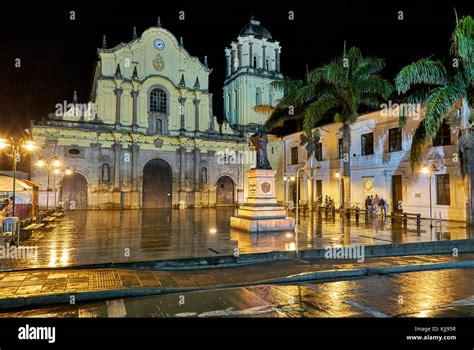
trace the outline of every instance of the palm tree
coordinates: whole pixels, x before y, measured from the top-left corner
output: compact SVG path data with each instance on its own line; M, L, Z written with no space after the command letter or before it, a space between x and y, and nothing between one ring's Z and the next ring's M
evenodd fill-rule
M467 198L471 198L467 216L470 222L474 222L474 209L472 203L474 196L474 155L472 151L467 151L473 147L474 131L472 108L474 89L474 22L470 15L456 21L456 26L451 37L451 53L453 57L452 64L447 67L439 60L435 60L430 57L421 59L401 69L396 78L395 83L397 91L407 103L420 103L424 105L425 109L424 119L419 123L413 135L410 156L410 163L413 170L423 162L423 151L426 144L437 136L438 131L444 120L448 120L458 133L459 139L459 147L462 160L463 176ZM405 127L408 116L400 114L400 125Z
M267 131L284 120L293 119L302 120L302 128L308 139L312 137L312 130L324 117L333 116L335 122L342 124L344 159L344 173L348 188L350 188L350 125L359 117L359 111L362 106L377 108L391 95L393 88L390 82L380 76L379 72L386 66L382 58L363 56L358 48L352 47L348 52L324 65L309 72L305 82L298 81L282 82L275 84L276 89L280 85L285 89L283 98L277 106L264 126ZM347 195L347 203L350 204L350 191L344 191ZM288 112L291 107L295 110L291 116Z

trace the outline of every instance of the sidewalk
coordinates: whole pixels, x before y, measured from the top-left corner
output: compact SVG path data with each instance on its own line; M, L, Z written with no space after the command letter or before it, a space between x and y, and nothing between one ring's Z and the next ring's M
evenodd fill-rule
M225 288L262 284L298 282L312 280L326 280L359 277L374 274L382 274L435 269L474 267L474 254L462 254L456 258L449 255L424 255L398 257L368 258L362 263L340 260L323 260L307 261L292 259L235 267L173 271L162 271L119 269L57 269L0 273L0 310L28 306L61 303L69 303L72 295L75 301L95 300L191 291L195 290Z

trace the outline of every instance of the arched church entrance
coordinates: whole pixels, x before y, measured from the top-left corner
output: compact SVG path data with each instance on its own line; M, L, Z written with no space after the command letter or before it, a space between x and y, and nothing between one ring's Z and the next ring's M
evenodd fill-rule
M143 203L142 208L170 208L172 205L172 169L168 163L160 159L154 159L147 162L143 170Z
M234 205L235 201L234 196L234 183L232 179L228 176L223 176L218 179L217 183L216 194L216 205L224 206L229 205Z
M60 190L60 200L65 210L75 210L88 209L88 186L86 178L81 174L76 172L72 174L64 177L62 183Z

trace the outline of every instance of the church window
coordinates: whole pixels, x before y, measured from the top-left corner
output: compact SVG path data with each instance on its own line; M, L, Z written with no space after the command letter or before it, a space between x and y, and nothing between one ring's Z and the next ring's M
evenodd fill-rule
M257 88L256 91L256 104L257 106L262 104L262 90L259 88Z
M78 155L80 154L80 150L75 148L71 148L73 149L69 149L68 152L69 154L74 155Z
M266 59L266 70L269 70L269 61L270 60Z
M255 55L253 58L253 68L257 68L257 58Z
M156 88L151 91L150 95L150 99L149 103L150 111L166 113L167 111L167 95L165 91L160 88Z

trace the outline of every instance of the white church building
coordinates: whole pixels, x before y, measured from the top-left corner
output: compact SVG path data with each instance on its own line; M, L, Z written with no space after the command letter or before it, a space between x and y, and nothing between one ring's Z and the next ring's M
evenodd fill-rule
M77 101L66 111L50 115L49 119L31 125L33 138L41 149L35 157L59 157L64 165L74 170L73 175L50 174L50 192L47 191L47 170L34 166L36 159L32 160L32 181L41 184L40 206L44 207L49 192L49 203L61 202L66 209L128 209L170 207L202 207L243 203L246 196L246 184L245 171L252 166L251 162L243 162L251 151L247 135L256 131L255 126L264 122L262 116L254 113L252 108L261 101L274 103L279 94L269 91L268 84L275 79L281 79L280 67L280 46L257 20L251 19L225 52L228 63L227 75L224 85L226 109L223 123L219 124L212 108L213 95L209 90L209 76L212 72L206 58L200 59L191 55L172 33L162 27L160 21L139 36L135 32L132 41L107 49L105 37L103 47L99 49L89 100L83 108L77 108ZM282 143L272 138L269 147L269 157L274 168L281 169ZM282 184L282 174L278 173L278 181ZM283 200L283 191L276 194Z

